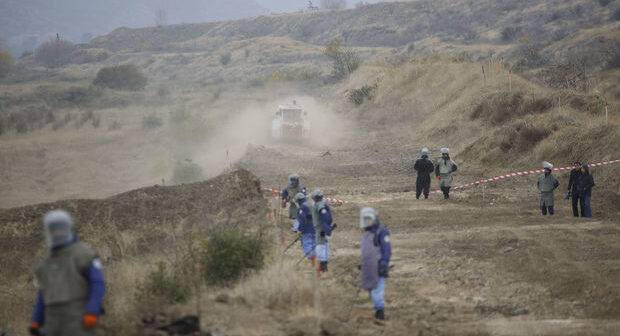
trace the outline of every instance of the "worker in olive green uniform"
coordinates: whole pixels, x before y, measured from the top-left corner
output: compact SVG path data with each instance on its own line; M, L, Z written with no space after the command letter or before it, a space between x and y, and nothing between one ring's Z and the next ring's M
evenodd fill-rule
M544 161L543 166L544 174L539 177L537 184L541 196L540 203L541 210L543 215L547 215L548 211L550 215L554 215L554 191L559 185L556 175L552 174L553 166L550 162Z
M441 151L442 156L439 160L435 168L435 174L439 180L439 184L440 188L444 195L444 199L448 199L453 179L452 173L456 171L457 167L455 163L450 159L449 152L449 148L441 148L440 153Z
M93 249L86 244L79 242L73 228L73 220L67 212L60 210L55 210L46 214L43 221L47 244L50 249L49 253L40 263L36 270L36 275L39 287L35 309L29 331L31 335L62 336L94 336L98 318L102 311L102 303L105 292L105 284L102 271L101 263Z
M298 211L298 207L295 202L294 197L299 193L306 195L306 187L300 183L300 179L298 174L291 174L289 177L289 182L286 187L282 192L282 208L285 208L288 203L289 205L289 218L293 220L293 232L298 231L299 227L299 222L297 219Z

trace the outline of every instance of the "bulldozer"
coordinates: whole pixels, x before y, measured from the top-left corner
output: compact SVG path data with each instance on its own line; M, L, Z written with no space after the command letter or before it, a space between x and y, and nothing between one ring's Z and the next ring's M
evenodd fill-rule
M308 113L299 105L295 101L291 104L280 105L275 115L276 115L272 122L272 137L275 139L284 139L289 140L310 138L311 124L308 118Z

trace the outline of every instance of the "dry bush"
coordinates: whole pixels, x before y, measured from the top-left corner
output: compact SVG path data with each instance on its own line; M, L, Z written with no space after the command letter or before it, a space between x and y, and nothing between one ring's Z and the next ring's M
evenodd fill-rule
M35 60L44 65L48 67L56 67L64 65L70 63L72 54L74 47L72 43L68 41L64 40L55 39L51 39L38 47L35 51Z
M347 77L357 69L361 65L361 60L354 50L342 47L342 39L332 39L325 45L324 54L332 60L332 71L331 76L336 80L341 80Z
M6 76L11 68L14 62L13 58L10 53L2 49L0 49L0 78Z
M201 179L203 174L202 167L188 159L184 160L176 163L173 173L172 181L175 183L187 183L194 182Z
M143 89L147 83L147 79L145 75L141 73L137 67L133 64L125 64L112 67L103 68L99 70L96 77L93 82L93 85L98 86L121 90L125 90L134 91Z
M226 52L228 53L221 54L219 58L220 64L222 64L224 66L228 65L232 59L232 56L230 52Z
M375 84L373 85L363 85L361 88L348 90L347 94L348 96L348 100L352 103L358 106L362 104L367 100L371 100L374 96L375 91L379 85Z
M157 114L153 112L143 117L142 122L142 128L145 130L152 130L160 127L163 126L163 121L161 117Z
M313 293L312 277L315 273L309 271L307 275L300 271L294 263L290 261L284 261L281 266L277 263L271 263L264 269L253 276L242 281L232 289L232 293L236 296L242 297L249 303L257 307L273 306L286 307L290 312L305 311L312 307L313 303Z
M159 262L156 268L147 274L141 283L137 285L135 296L136 301L142 304L165 303L169 304L174 303L184 302L190 293L190 288L188 283L184 279L184 271L177 269L181 266L178 264L170 266L163 262Z

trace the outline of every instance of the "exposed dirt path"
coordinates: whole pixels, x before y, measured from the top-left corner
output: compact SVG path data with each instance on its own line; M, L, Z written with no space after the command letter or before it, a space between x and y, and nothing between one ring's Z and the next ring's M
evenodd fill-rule
M359 202L409 192L406 199L377 203L382 222L392 233L394 268L388 281L386 292L388 324L378 326L372 319L373 309L367 294L361 292L349 323L362 335L424 334L565 335L620 335L620 232L618 207L613 204L614 191L602 188L595 189L593 203L595 219L572 218L570 203L561 200L561 190L556 195L556 215L543 217L539 212L534 176L516 178L491 184L486 189L483 203L481 187L453 193L453 199L446 201L433 194L429 200L415 200L410 192L414 189L415 179L411 173L411 154L392 145L383 147L357 137L332 148L317 148L307 145L261 147L253 148L239 165L253 171L269 186L283 186L289 172L299 172L309 189L320 187L330 196ZM328 293L323 303L330 315L345 320L355 296L358 279L359 203L334 207L334 216L339 228L331 241L332 254L329 274L321 279ZM465 183L478 179L480 169L458 161L460 169L455 183ZM287 258L298 259L302 251L292 251ZM568 181L561 175L562 191ZM510 172L509 167L496 173Z

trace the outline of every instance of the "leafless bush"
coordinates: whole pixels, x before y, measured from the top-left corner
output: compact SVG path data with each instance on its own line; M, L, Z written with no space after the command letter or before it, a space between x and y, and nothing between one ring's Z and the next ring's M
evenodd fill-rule
M320 7L323 9L339 9L346 8L347 2L346 0L321 0L320 3Z
M64 40L56 39L52 39L44 43L35 50L35 59L40 63L48 67L56 67L61 66L67 64L71 61L71 57L74 46L71 42Z
M95 79L92 85L121 90L128 90L133 91L142 89L146 86L147 80L146 76L144 76L134 64L126 64L117 66L104 68L99 70Z
M332 60L332 77L337 80L341 80L345 78L359 67L361 60L355 51L351 49L342 48L342 40L338 39L332 39L327 44L323 53Z
M512 41L516 39L522 28L518 27L505 27L501 32L501 39L506 42L508 42Z
M589 88L589 83L586 74L586 62L584 57L580 59L570 59L562 63L552 65L543 70L542 73L543 79L550 87L558 89L569 89L585 91Z

